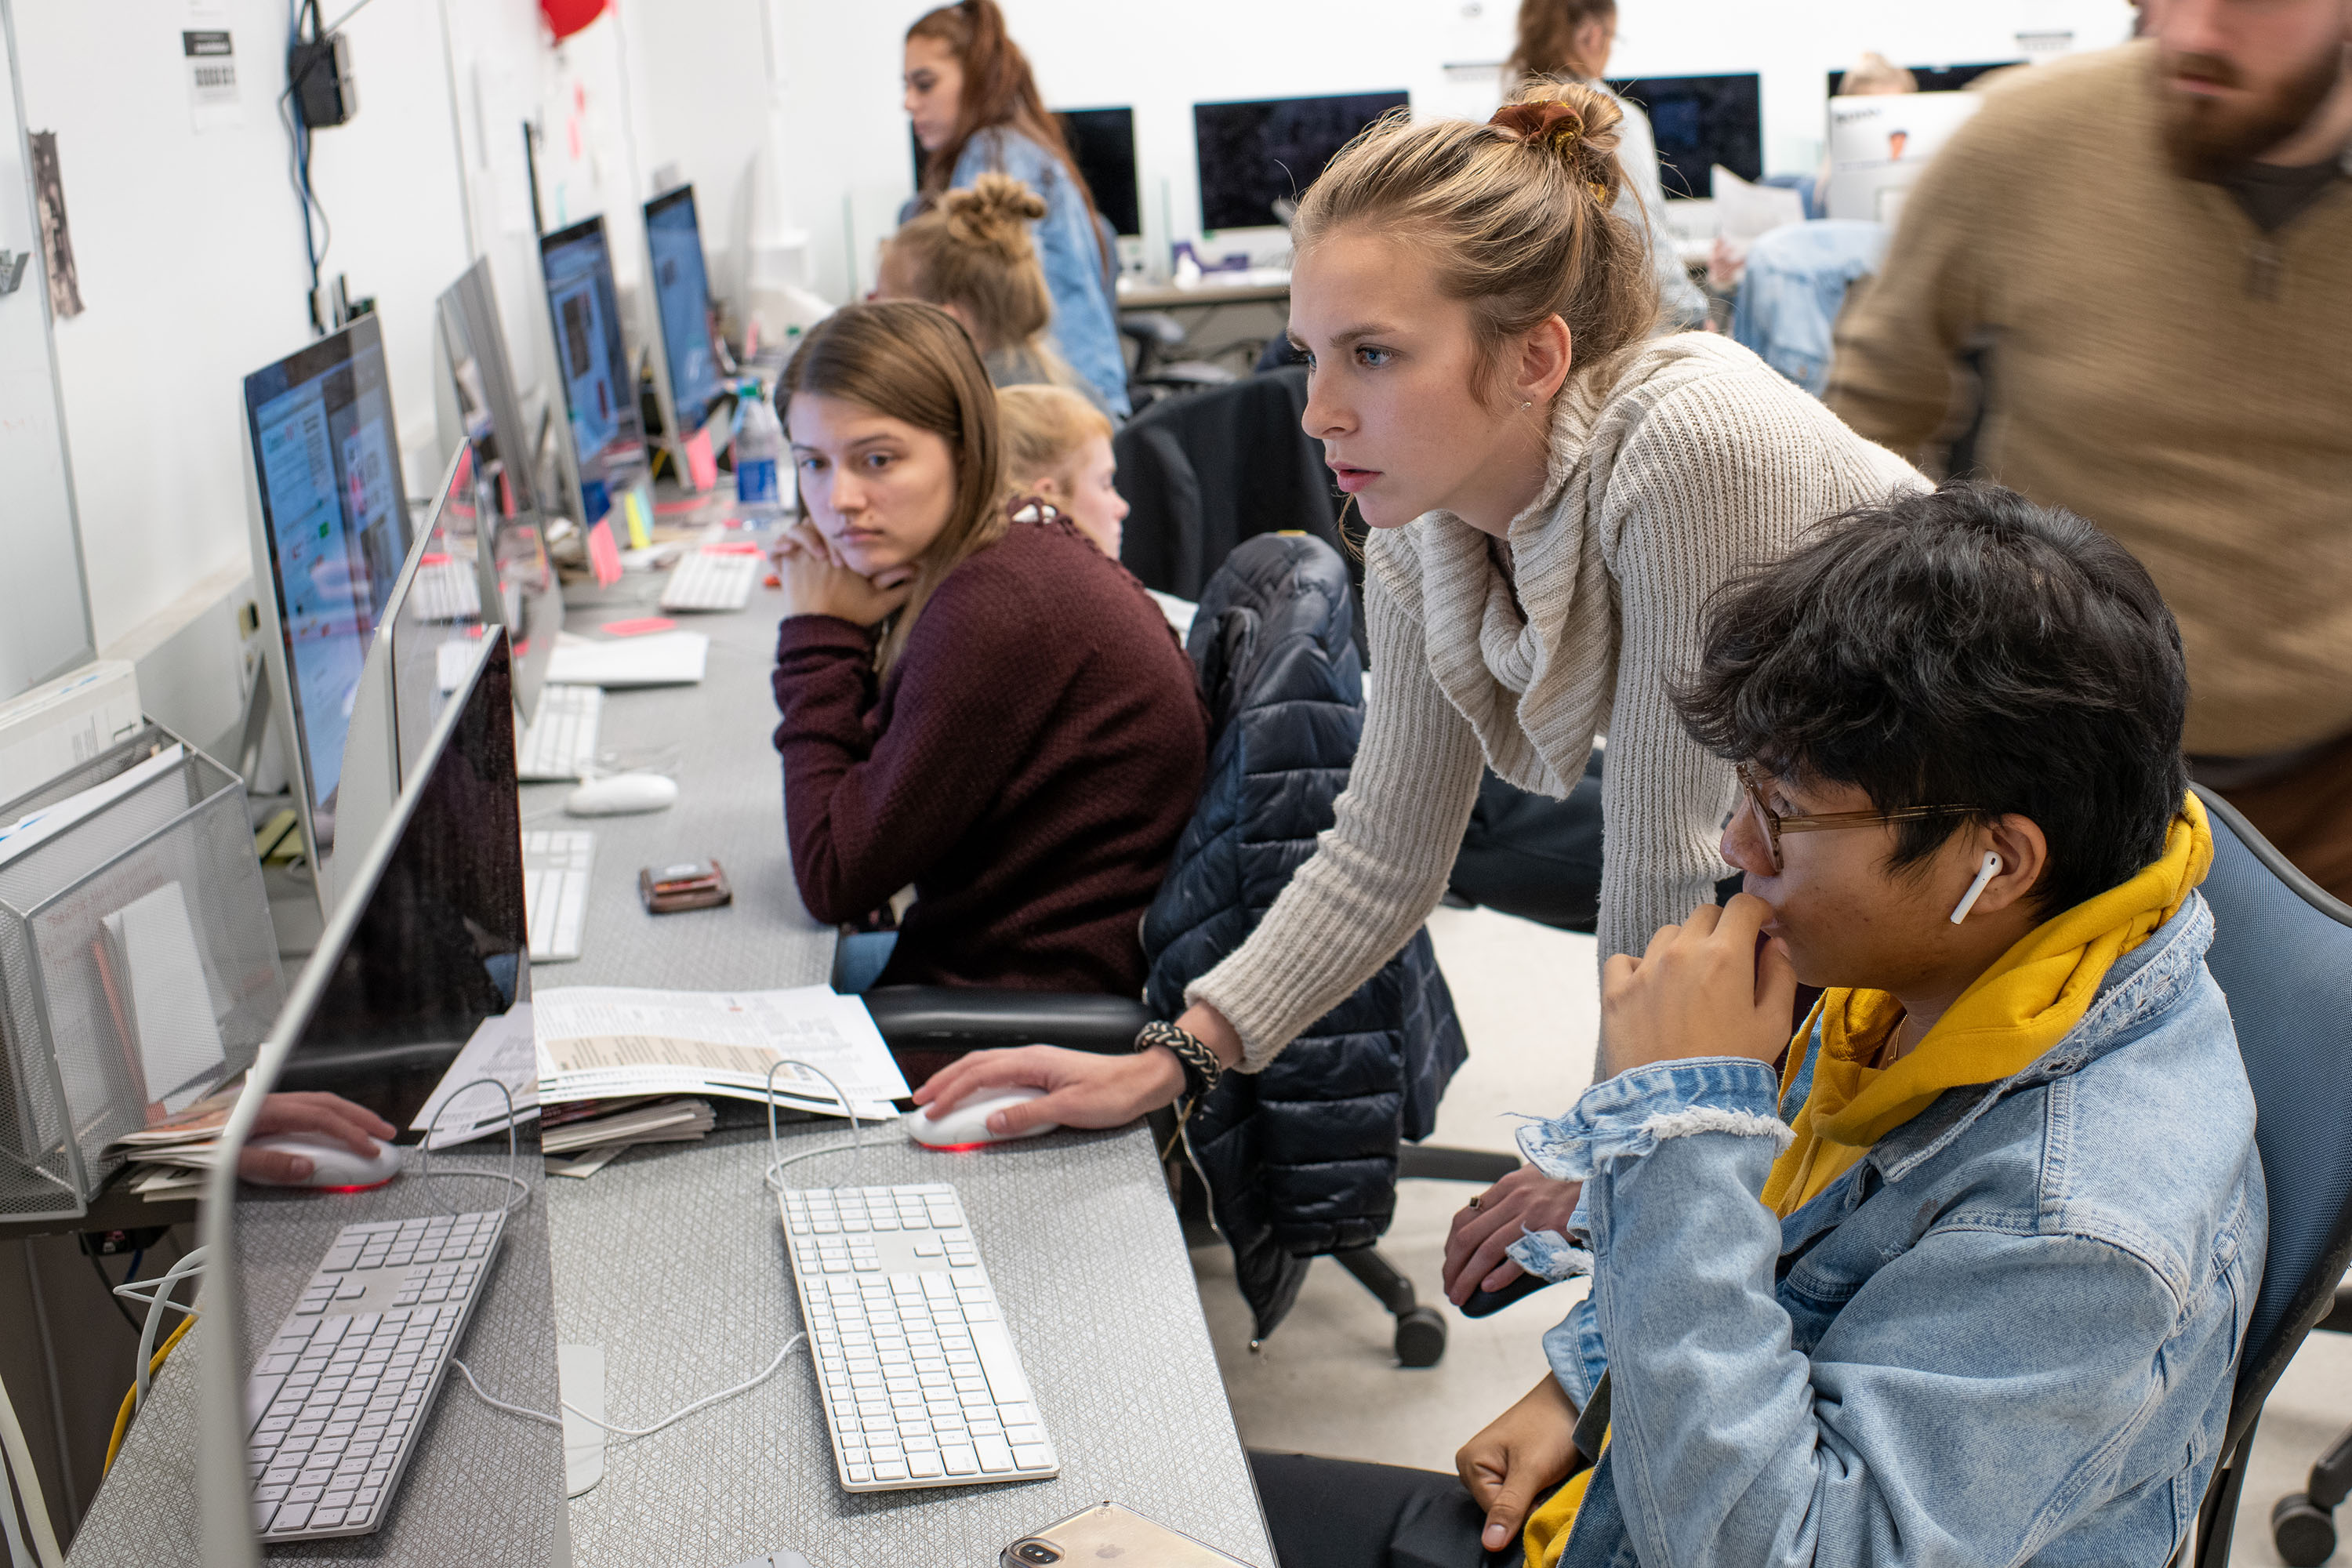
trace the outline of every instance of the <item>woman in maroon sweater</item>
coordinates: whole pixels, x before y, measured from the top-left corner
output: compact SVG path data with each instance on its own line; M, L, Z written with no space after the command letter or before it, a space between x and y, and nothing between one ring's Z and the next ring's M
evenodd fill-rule
M778 571L786 603L774 679L792 859L803 904L820 921L856 921L911 883L917 893L879 982L1138 994L1145 974L1138 929L1202 785L1207 727L1189 662L1139 584L1066 523L1008 521L993 389L965 331L935 306L890 301L845 308L813 331L786 369L778 395L808 517L787 536Z

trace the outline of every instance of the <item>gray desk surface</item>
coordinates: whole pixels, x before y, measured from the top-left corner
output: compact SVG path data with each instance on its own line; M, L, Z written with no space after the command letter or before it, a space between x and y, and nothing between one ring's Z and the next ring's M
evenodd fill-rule
M271 1548L269 1557L349 1563L444 1563L544 1568L553 1554L563 1462L556 1429L490 1409L460 1387L444 1386L415 1448L386 1526L376 1534ZM198 1440L197 1357L211 1351L201 1321L160 1373L68 1553L76 1565L195 1563L200 1559L194 1465ZM248 1362L276 1331L339 1228L345 1224L494 1207L512 1195L506 1184L486 1180L418 1180L412 1150L410 1178L357 1194L246 1189L237 1205ZM551 1292L548 1212L533 1152L527 1146L515 1168L533 1187L532 1198L509 1216L499 1259L457 1352L494 1395L528 1408L553 1412L558 1398ZM504 1170L503 1149L492 1156L469 1151L437 1157L435 1169Z
M568 1509L577 1568L727 1568L787 1547L821 1568L919 1563L988 1568L1017 1536L1108 1498L1266 1568L1274 1559L1216 1367L1182 1244L1145 1131L1061 1134L960 1156L919 1151L885 1127L855 1168L845 1154L790 1168L801 1184L952 1180L962 1194L1065 1471L1054 1480L852 1496L838 1488L810 1363L797 1351L770 1380L651 1438L612 1440L602 1480ZM555 1178L510 1223L504 1260L461 1352L492 1392L520 1405L552 1410L552 1341L601 1344L606 1356L605 1416L624 1426L657 1418L757 1372L800 1326L773 1197L764 1189L765 1135L735 1131L691 1144L639 1147L583 1183ZM682 784L677 805L652 816L574 821L560 811L565 786L525 786L526 826L590 828L599 838L583 961L534 967L534 987L615 984L695 990L823 983L834 936L802 910L790 875L768 685L777 599L761 589L745 612L679 619L713 640L701 687L607 694L601 743L617 763L672 773ZM554 1430L500 1414L453 1387L440 1397L384 1532L270 1554L410 1563L545 1564L554 1546L532 1500L561 1493ZM165 1367L71 1552L77 1564L195 1562L193 1456L198 1331ZM273 1328L336 1226L418 1188L407 1182L305 1214L306 1195L258 1196L253 1323ZM649 917L635 893L638 868L713 856L728 866L736 902L721 910ZM566 617L577 630L649 611L660 582L634 574L608 594L578 595ZM787 1126L791 1146L845 1138L837 1122ZM454 1514L414 1507L424 1488L456 1498Z
M895 1128L881 1128L855 1172L846 1154L787 1168L798 1185L952 1180L962 1194L1065 1470L1055 1480L853 1496L838 1488L811 1365L797 1351L769 1381L647 1440L614 1439L599 1485L571 1503L577 1568L725 1568L788 1547L821 1568L919 1563L988 1568L1018 1535L1108 1498L1267 1568L1274 1560L1215 1363L1177 1223L1145 1131L1056 1135L957 1157L912 1149ZM744 612L677 618L713 640L700 688L607 694L600 743L619 760L675 771L682 795L663 814L580 822L561 816L562 786L525 786L527 826L588 827L599 837L583 960L534 966L535 987L601 984L708 989L818 983L828 976L834 934L802 910L789 870L770 683L778 595L760 588ZM606 1418L645 1424L753 1373L800 1328L775 1201L763 1185L763 1132L635 1149L589 1180L549 1183L559 1337L604 1348ZM649 917L634 891L638 867L715 856L728 866L736 902L720 910ZM633 574L604 596L573 595L566 623L586 633L604 621L649 613L660 582ZM791 1148L846 1136L830 1121L785 1129Z
M1121 310L1176 310L1191 308L1205 309L1232 304L1287 301L1291 291L1289 283L1228 285L1204 282L1190 289L1169 285L1152 285L1118 291L1115 303Z

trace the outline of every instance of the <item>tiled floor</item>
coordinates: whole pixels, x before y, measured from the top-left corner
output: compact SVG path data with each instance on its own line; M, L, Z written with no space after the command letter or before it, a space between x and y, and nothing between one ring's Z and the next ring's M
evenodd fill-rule
M1545 1374L1538 1336L1563 1314L1580 1286L1557 1286L1480 1322L1463 1319L1448 1307L1449 1349L1437 1368L1406 1371L1393 1362L1389 1316L1354 1279L1328 1260L1316 1263L1291 1315L1259 1352L1249 1350L1250 1318L1233 1285L1230 1259L1220 1247L1193 1253L1204 1305L1243 1438L1252 1446L1452 1470L1454 1448ZM1592 941L1486 911L1438 910L1430 926L1473 1052L1447 1094L1434 1142L1452 1146L1510 1150L1511 1111L1549 1111L1565 1105L1590 1079L1598 1011ZM2280 1495L2302 1489L2309 1465L2352 1421L2352 1337L2315 1335L2274 1392L2258 1436L2232 1561L2254 1568L2280 1563L2268 1534L2269 1510ZM1454 1183L1407 1182L1382 1252L1412 1279L1424 1301L1438 1302L1441 1247L1452 1215L1474 1189ZM2341 1521L2352 1535L2352 1510Z

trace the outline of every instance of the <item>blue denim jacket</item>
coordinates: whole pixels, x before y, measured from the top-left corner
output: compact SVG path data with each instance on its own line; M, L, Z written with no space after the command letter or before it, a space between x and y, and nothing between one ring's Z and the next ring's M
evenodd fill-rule
M1052 330L1059 350L1073 369L1094 386L1105 409L1121 420L1129 414L1125 358L1119 342L1116 311L1098 234L1085 199L1060 160L1018 131L999 127L974 133L958 160L950 183L958 189L972 184L983 172L1003 172L1022 181L1045 197L1048 211L1036 224L1034 234L1053 304Z
M1612 1435L1580 1508L1563 1565L1970 1564L2163 1563L2188 1532L2217 1461L2236 1360L2264 1261L2266 1206L2249 1090L2224 999L2203 965L2212 918L2198 896L2113 970L2078 1026L2030 1068L1995 1086L1949 1091L1784 1222L1758 1201L1775 1153L1788 1142L1770 1068L1747 1058L1709 1058L1635 1068L1590 1089L1569 1116L1524 1129L1521 1146L1548 1174L1587 1183L1574 1226L1593 1259L1591 1293L1544 1342L1557 1378L1580 1407L1607 1367Z
M1877 271L1888 245L1889 230L1885 224L1853 220L1822 220L1786 226L1758 237L1747 256L1733 315L1732 336L1814 397L1823 395L1830 371L1833 330L1853 283Z

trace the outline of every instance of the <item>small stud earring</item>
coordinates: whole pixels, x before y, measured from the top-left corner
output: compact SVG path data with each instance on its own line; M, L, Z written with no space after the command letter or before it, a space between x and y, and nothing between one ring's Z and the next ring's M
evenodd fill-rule
M1522 402L1521 406L1522 411L1527 411L1531 409L1532 405L1531 400Z

